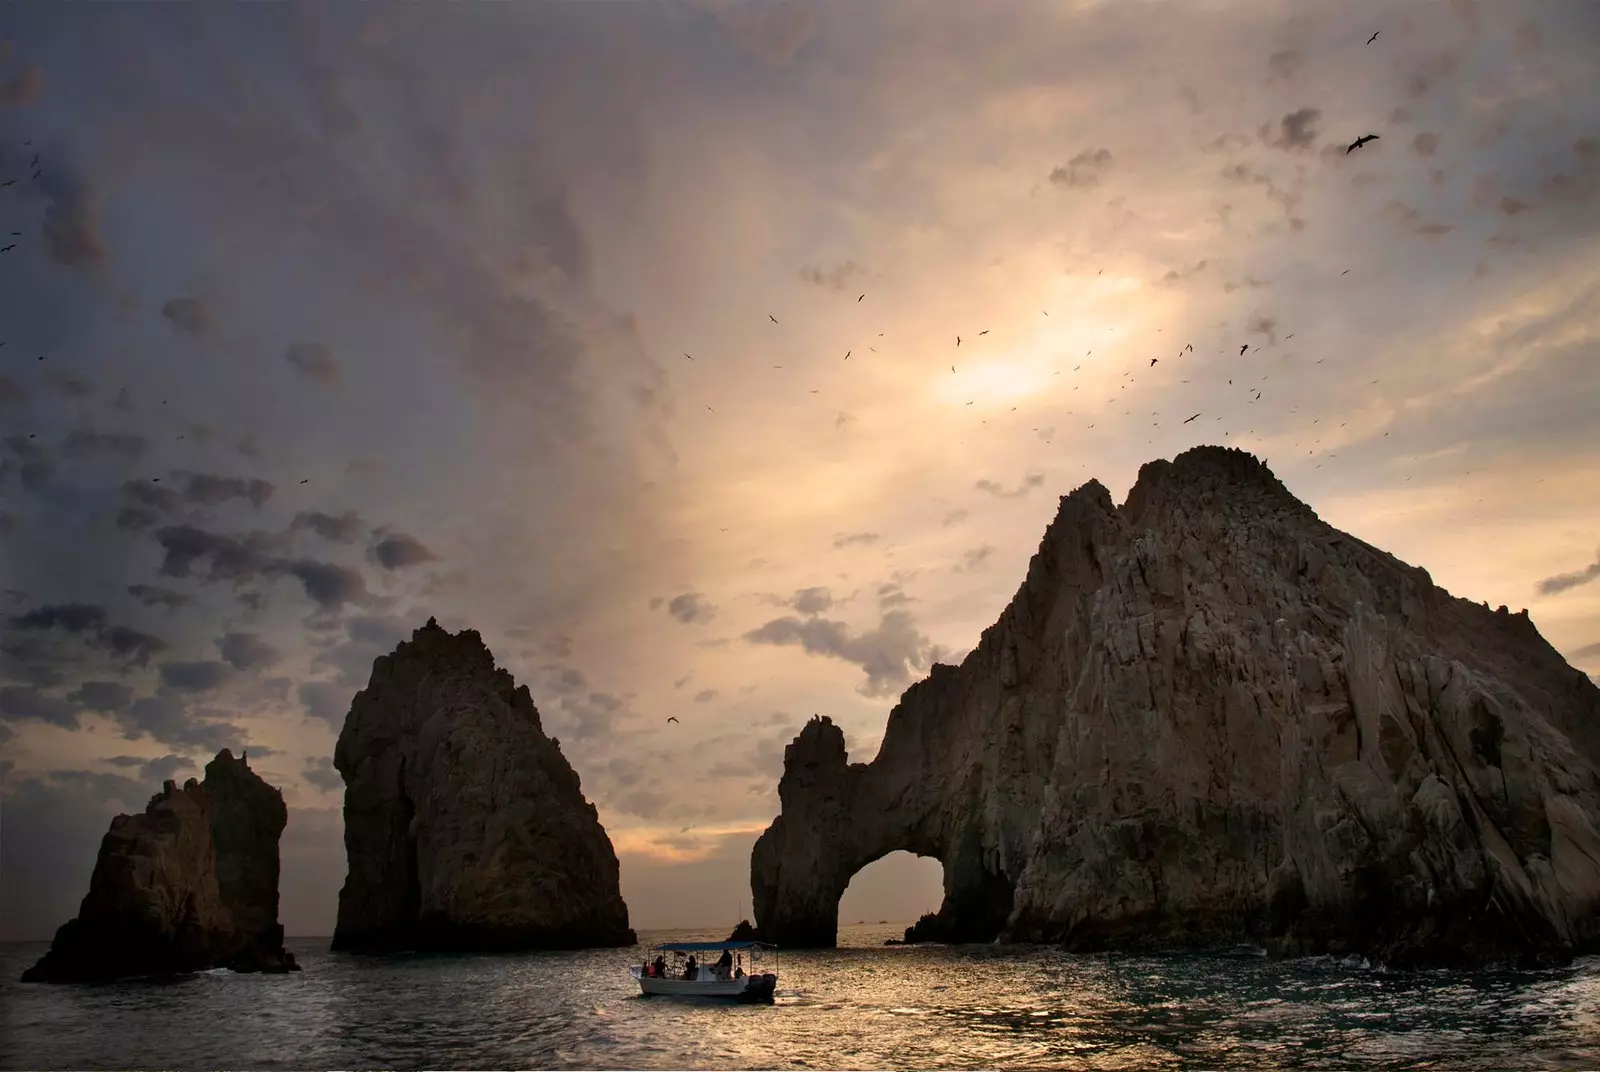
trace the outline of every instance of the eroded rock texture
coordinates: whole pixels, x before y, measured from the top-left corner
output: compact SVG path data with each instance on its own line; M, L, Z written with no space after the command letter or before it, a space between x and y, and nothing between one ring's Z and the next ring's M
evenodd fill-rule
M58 929L50 951L22 977L25 982L94 982L134 976L175 974L224 967L243 972L284 972L299 969L283 946L283 930L278 921L279 839L288 819L281 793L250 770L245 759L224 749L206 766L204 782L189 779L181 789L168 780L141 815L117 815L104 839L78 916Z
M528 690L500 668L476 631L449 634L432 619L392 653L375 661L369 686L355 696L336 746L334 762L346 782L344 813L349 874L341 892L333 949L363 952L402 950L498 950L632 945L635 939L620 892L618 861L593 806L583 798L578 777L543 727Z
M752 900L763 937L788 945L833 945L839 895L860 866L900 848L943 861L945 902L918 937L1059 941L1074 949L1194 948L1253 941L1281 954L1361 952L1394 964L1561 958L1600 944L1600 690L1558 656L1526 616L1458 600L1432 584L1428 574L1325 524L1246 452L1208 446L1145 467L1121 509L1095 481L1065 497L1016 597L959 668L936 666L892 710L879 754L870 764L848 764L842 732L827 719L813 720L787 749L779 815L752 853Z

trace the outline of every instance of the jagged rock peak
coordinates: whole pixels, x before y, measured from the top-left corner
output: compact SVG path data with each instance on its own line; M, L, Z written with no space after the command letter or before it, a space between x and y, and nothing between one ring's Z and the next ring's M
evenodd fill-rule
M1395 964L1561 958L1600 947L1600 691L1547 644L1527 616L1450 597L1421 570L1324 523L1248 453L1208 446L1144 468L1121 509L1094 480L1064 498L1016 595L959 668L936 667L891 710L878 755L869 763L847 763L842 735L825 719L809 723L786 752L779 814L751 852L756 928L781 945L833 945L839 897L859 867L899 848L943 861L946 893L939 913L907 938L1057 940L1075 949L1210 947L1251 941L1283 954L1359 952Z
M610 842L557 742L545 735L529 690L500 667L476 630L448 633L432 619L391 653L375 660L369 685L354 696L333 759L346 784L344 809L349 873L341 894L333 948L363 953L405 949L478 950L626 945L635 941L619 889L619 866Z
M181 789L169 778L140 815L118 815L104 838L79 916L60 927L49 952L22 977L25 982L95 982L134 976L178 974L224 966L240 972L299 970L292 956L283 949L283 929L278 923L279 839L288 819L281 793L252 771L243 755L237 759L225 748L206 766L204 782L189 778Z

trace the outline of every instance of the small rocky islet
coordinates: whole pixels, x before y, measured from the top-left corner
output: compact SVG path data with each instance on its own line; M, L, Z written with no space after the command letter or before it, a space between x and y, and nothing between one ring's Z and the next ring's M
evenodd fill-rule
M779 814L751 851L754 921L735 932L792 947L836 944L838 899L859 868L896 849L940 859L946 872L943 905L907 931L904 941L1038 941L1076 950L1213 949L1251 942L1275 955L1358 954L1395 966L1553 963L1600 948L1600 690L1549 646L1526 616L1452 597L1420 570L1326 524L1247 452L1206 446L1145 466L1122 507L1094 480L1065 497L1015 598L960 667L939 665L901 697L873 762L850 764L840 728L815 717L786 749ZM614 947L635 944L611 841L533 702L472 630L451 634L432 619L375 664L338 737L348 867L332 949L354 953ZM181 789L169 781L142 815L113 819L82 906L24 981L85 982L226 967L241 971L296 971L277 920L278 843L287 818L281 794L225 750Z

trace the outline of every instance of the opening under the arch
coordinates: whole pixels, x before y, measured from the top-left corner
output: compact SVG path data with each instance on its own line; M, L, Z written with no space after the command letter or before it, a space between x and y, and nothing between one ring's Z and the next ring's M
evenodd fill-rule
M939 860L905 851L893 851L868 864L855 873L839 902L838 921L842 939L845 930L851 926L893 924L901 928L939 909L943 895L944 868Z

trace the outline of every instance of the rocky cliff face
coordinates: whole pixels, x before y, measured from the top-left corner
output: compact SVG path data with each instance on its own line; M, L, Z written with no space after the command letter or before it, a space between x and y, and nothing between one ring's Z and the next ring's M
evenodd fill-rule
M288 816L281 794L250 770L244 758L224 750L206 766L204 782L189 779L181 789L169 780L141 815L115 817L103 842L79 916L60 927L49 952L22 977L25 982L94 982L132 976L173 974L223 967L245 972L299 970L283 946L283 929L278 923L279 840Z
M593 806L583 798L578 777L542 726L528 689L498 667L476 631L449 634L432 619L392 653L376 660L368 687L356 695L337 743L334 762L346 782L344 817L349 873L341 892L333 949L366 952L414 949L466 951L632 945L635 939L619 889L619 863Z
M1600 944L1600 690L1549 647L1527 617L1450 597L1426 573L1323 523L1252 455L1210 446L1145 466L1122 508L1094 481L1066 496L1014 600L959 668L938 665L893 708L879 754L870 764L848 764L842 732L827 719L813 720L787 749L779 815L752 853L752 900L763 937L788 945L833 945L839 897L858 868L895 849L939 858L945 866L945 903L920 936L1062 942L1072 949L1192 948L1253 941L1281 954L1362 952L1393 964L1560 958Z

